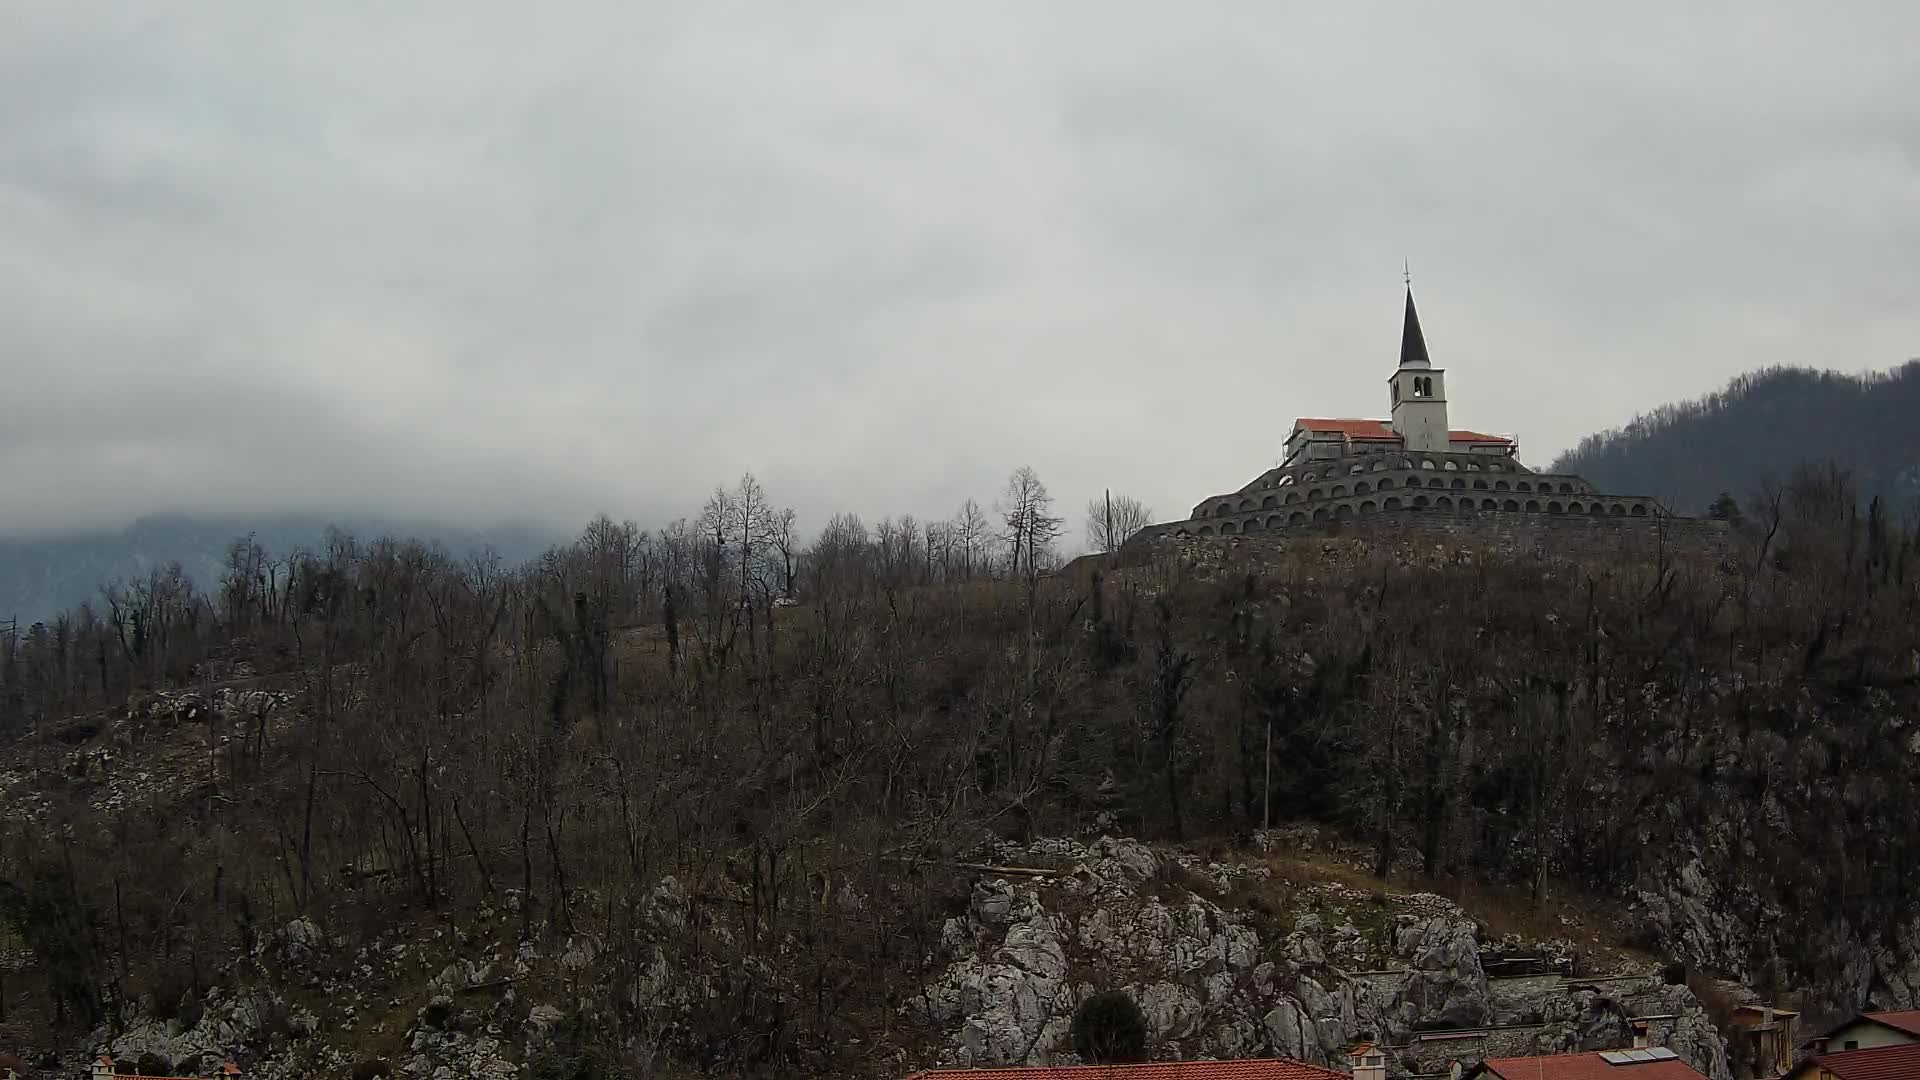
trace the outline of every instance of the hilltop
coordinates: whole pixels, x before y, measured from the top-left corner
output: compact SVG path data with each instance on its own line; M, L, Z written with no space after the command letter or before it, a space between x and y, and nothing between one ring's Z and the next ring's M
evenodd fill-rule
M1579 473L1603 488L1649 493L1666 501L1677 513L1700 514L1723 492L1744 500L1766 483L1783 483L1796 467L1807 460L1830 460L1852 474L1863 499L1878 495L1906 508L1920 502L1920 359L1883 373L1855 375L1797 367L1776 367L1739 376L1718 392L1651 411L1620 428L1589 436L1554 462L1550 471Z
M1731 1071L1718 978L1825 1013L1917 1004L1920 838L1911 716L1920 708L1920 539L1885 520L1855 520L1806 472L1771 523L1750 516L1723 552L1662 545L1635 554L1386 537L1162 541L1119 564L1056 575L945 560L840 522L806 551L729 543L724 528L648 536L598 523L575 544L521 573L456 563L419 544L343 545L299 561L283 592L145 596L137 634L100 624L19 642L1 664L0 916L29 970L6 983L14 1039L32 1052L237 1053L266 1075L343 1075L373 1060L486 1075L603 1076L618 1067L687 1073L892 1076L924 1064L1056 1057L1070 1007L1092 989L1127 987L1148 1012L1155 1054L1282 1052L1324 1061L1338 1041L1371 1030L1406 1064L1432 1059L1431 1030L1510 1025L1527 1047L1605 1044L1628 1014L1673 1017L1662 1037L1716 1077ZM1554 966L1510 986L1493 973L1519 955ZM790 582L797 605L776 604L764 580ZM1566 978L1618 975L1595 997Z

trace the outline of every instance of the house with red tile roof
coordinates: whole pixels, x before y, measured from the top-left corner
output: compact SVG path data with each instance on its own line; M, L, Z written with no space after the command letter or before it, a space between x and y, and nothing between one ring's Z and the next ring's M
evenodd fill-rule
M1785 1076L1782 1080L1913 1080L1920 1077L1920 1042L1884 1045L1868 1049L1846 1050L1816 1054L1804 1061Z
M1193 507L1188 519L1151 526L1135 535L1143 541L1166 536L1209 537L1311 531L1346 520L1380 516L1398 525L1418 519L1502 523L1517 515L1599 518L1610 531L1614 518L1660 519L1673 515L1654 497L1604 493L1579 476L1540 473L1519 462L1516 436L1450 426L1445 370L1433 364L1409 285L1406 296L1399 363L1387 378L1390 409L1387 418L1302 417L1295 420L1281 447L1281 461L1239 489L1206 498Z
M930 1070L913 1074L906 1080L1352 1080L1352 1074L1287 1059L1247 1059L1219 1061L1189 1061L1110 1065L1047 1066L978 1069L968 1068Z
M1815 1052L1861 1050L1879 1047L1920 1043L1920 1009L1911 1010L1881 1011L1862 1013L1813 1040Z
M1709 1080L1671 1051L1660 1047L1616 1051L1598 1051L1546 1056L1494 1058L1487 1059L1462 1074L1462 1080Z
M200 1077L188 1077L156 1076L128 1071L118 1071L113 1057L103 1055L94 1061L89 1080L204 1080ZM238 1078L243 1074L236 1064L230 1061L223 1064L216 1076L223 1078Z

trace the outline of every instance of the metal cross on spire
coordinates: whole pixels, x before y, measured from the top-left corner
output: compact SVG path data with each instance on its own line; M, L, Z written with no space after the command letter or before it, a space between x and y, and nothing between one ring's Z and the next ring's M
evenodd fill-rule
M1407 286L1410 288L1411 279L1410 268L1410 258L1405 265L1404 279Z

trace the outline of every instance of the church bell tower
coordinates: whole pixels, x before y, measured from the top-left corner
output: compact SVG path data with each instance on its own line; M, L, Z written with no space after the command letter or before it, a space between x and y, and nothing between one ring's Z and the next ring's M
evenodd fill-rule
M1407 289L1400 360L1398 367L1389 380L1392 399L1391 422L1394 433L1401 435L1403 447L1409 451L1444 452L1449 450L1450 442L1443 370L1431 364L1409 284Z

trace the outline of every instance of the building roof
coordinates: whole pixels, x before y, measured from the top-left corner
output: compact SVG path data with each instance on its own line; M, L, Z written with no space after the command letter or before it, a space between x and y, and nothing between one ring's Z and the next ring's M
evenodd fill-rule
M137 1073L119 1072L115 1067L114 1059L110 1056L102 1055L95 1059L94 1066L114 1070L115 1078L127 1078L127 1080L199 1080L194 1077L163 1077ZM221 1070L222 1074L228 1076L240 1076L240 1070L236 1064L230 1061L224 1063Z
M1303 429L1314 432L1326 432L1343 434L1352 439L1376 439L1399 440L1401 436L1392 429L1389 421L1373 419L1345 418L1297 418L1295 424L1296 429Z
M1840 1027L1850 1026L1854 1023L1864 1021L1895 1029L1920 1038L1920 1009L1909 1010L1887 1011L1861 1013L1857 1018Z
M1115 1065L1096 1065L983 1069L938 1069L913 1074L908 1080L1350 1080L1350 1074L1288 1059L1247 1059L1222 1061L1193 1061Z
M1487 1059L1467 1076L1497 1077L1501 1080L1706 1080L1705 1076L1678 1058L1616 1063L1597 1051L1562 1055Z
M1315 433L1332 433L1341 434L1352 440L1377 440L1398 441L1401 437L1387 420L1356 418L1303 418L1295 420L1295 430L1303 429ZM1464 429L1449 430L1449 441L1454 442L1473 442L1506 445L1512 442L1510 438Z
M1400 367L1430 368L1431 364L1409 284L1407 289L1400 360Z
M1903 1044L1866 1049L1818 1054L1808 1059L1787 1075L1789 1079L1816 1076L1827 1075L1839 1080L1909 1080L1920 1075L1920 1044Z
M1507 437L1460 429L1449 430L1449 441L1454 442L1476 442L1508 445L1513 441Z

